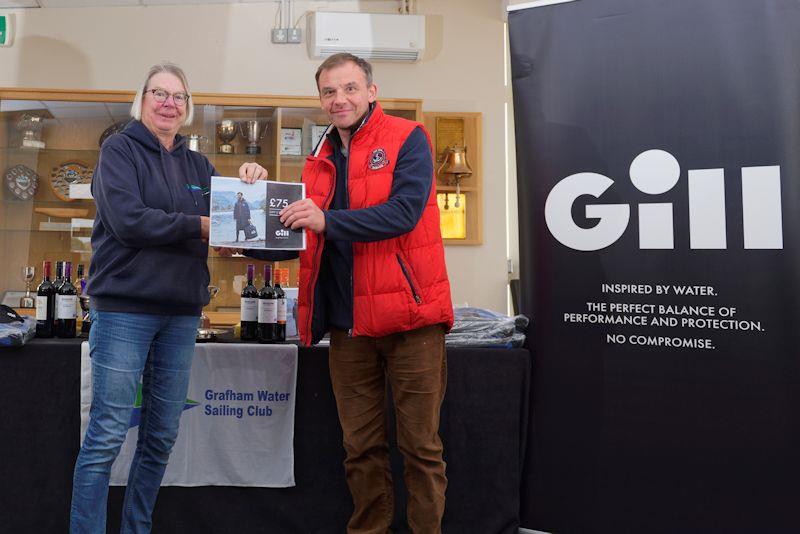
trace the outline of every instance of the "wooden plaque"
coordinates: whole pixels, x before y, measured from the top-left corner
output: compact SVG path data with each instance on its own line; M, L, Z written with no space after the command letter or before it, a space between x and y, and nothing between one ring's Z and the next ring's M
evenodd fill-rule
M461 117L436 117L435 147L436 151L436 163L441 164L444 159L444 152L447 147L461 146L465 146L464 137L464 119Z

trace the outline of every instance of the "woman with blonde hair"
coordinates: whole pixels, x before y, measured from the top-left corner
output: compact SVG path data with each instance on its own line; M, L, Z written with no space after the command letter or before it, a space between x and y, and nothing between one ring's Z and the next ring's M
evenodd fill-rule
M122 514L122 532L150 532L156 498L177 433L186 396L199 316L208 299L209 178L217 173L203 154L189 150L178 130L193 119L193 104L186 76L178 66L166 63L151 66L130 110L133 119L122 131L104 140L91 186L97 209L92 236L92 255L87 291L91 298L92 327L89 339L92 368L92 400L89 423L75 467L70 522L71 533L105 533L107 498L111 467L131 425L131 418L141 378L141 407L136 450L130 468ZM249 161L238 170L242 181L250 183L266 178L267 170Z

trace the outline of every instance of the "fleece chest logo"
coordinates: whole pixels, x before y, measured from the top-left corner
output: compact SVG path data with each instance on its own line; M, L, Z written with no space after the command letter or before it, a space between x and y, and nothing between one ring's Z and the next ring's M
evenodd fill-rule
M390 163L383 148L378 148L373 150L370 156L369 165L370 170L378 170L385 167Z

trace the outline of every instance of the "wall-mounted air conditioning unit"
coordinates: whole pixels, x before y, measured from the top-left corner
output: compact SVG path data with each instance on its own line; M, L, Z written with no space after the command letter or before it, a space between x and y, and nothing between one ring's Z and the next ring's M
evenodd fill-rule
M308 18L307 39L309 55L314 58L322 58L341 52L348 52L363 58L373 60L417 61L421 58L425 44L425 29L424 16L419 15L380 14L318 11L310 14Z

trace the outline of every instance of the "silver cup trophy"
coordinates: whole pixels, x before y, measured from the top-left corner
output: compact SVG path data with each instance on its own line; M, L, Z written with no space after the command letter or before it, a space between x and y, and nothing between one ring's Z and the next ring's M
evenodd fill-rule
M89 312L90 310L90 296L84 293L79 296L79 304L82 311L81 318L82 316L81 332L81 336L84 337L89 334L91 326L91 321Z
M217 124L217 132L218 138L224 143L218 147L219 153L228 154L234 154L234 147L230 143L235 137L237 133L237 123L230 119L224 119Z
M22 308L35 308L35 300L31 293L31 283L34 279L35 275L35 266L26 266L22 268L22 277L26 284L26 290L25 295L20 298L19 307Z
M34 148L41 149L45 148L45 144L41 137L44 124L44 117L37 115L25 113L16 123L16 127L22 134L21 146L25 148Z
M190 150L197 152L203 152L202 148L207 141L207 137L202 135L196 134L191 134L187 136L188 141L187 145Z
M252 120L248 120L243 123L240 123L239 126L242 131L242 135L247 139L248 143L246 149L246 154L261 154L261 148L258 143L263 139L267 129L267 124L264 122L257 119ZM244 128L242 128L242 124L244 124Z

